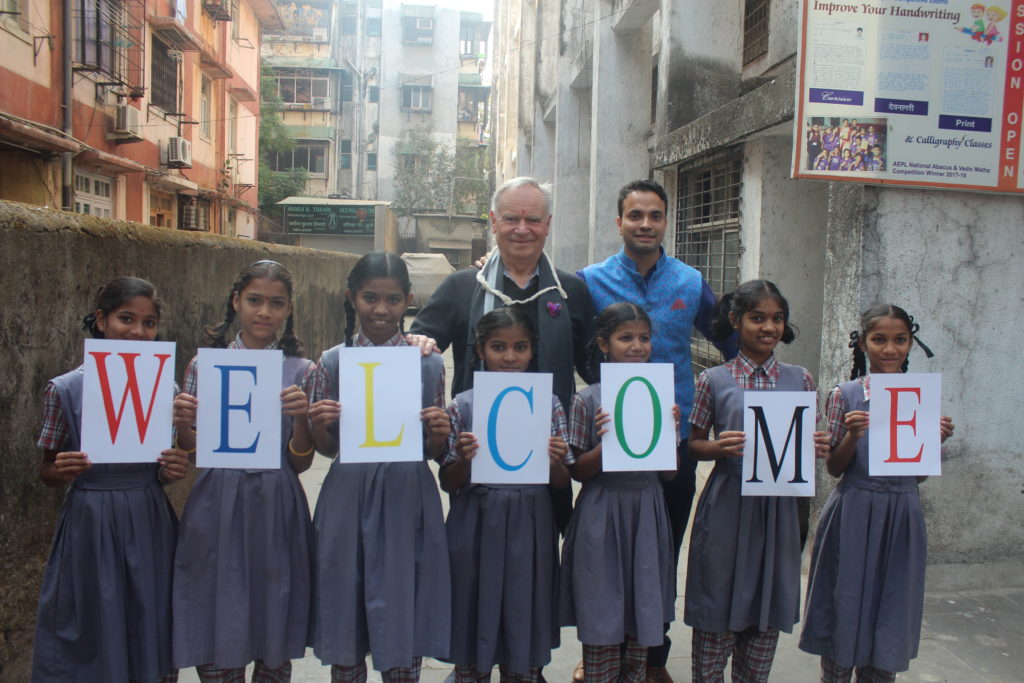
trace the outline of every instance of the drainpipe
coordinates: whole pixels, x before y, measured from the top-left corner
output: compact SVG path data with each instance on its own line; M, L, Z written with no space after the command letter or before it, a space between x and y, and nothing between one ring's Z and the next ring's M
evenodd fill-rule
M67 136L73 136L72 113L73 72L72 67L73 33L72 2L63 2L63 102L62 106L63 110L62 129ZM61 196L62 208L65 212L74 210L73 161L74 153L64 151L61 155L62 165L62 179Z

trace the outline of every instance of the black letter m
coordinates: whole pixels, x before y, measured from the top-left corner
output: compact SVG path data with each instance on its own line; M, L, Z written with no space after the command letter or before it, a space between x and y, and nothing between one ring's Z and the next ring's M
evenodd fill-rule
M772 474L773 480L777 482L782 465L791 440L795 433L794 454L795 458L794 479L789 483L807 483L802 474L802 440L799 436L802 432L803 414L808 408L807 406L798 406L795 411L786 435L786 439L780 458L776 459L776 453L765 416L763 406L748 406L754 413L755 418L754 451L755 455L752 476L748 483L762 483L757 474L757 467L760 439L763 435L765 449L767 453Z

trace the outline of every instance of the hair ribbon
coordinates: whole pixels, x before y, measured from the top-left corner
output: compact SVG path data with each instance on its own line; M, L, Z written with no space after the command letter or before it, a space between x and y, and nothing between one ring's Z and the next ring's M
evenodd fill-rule
M935 355L928 346L923 343L917 336L920 326L914 320L913 316L908 315L910 326L910 330L912 338L925 353L927 358L931 358Z

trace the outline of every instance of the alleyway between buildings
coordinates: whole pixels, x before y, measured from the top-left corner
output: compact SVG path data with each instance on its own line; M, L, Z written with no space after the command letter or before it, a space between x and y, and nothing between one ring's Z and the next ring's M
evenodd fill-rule
M1016 683L1024 681L1024 588L970 592L926 593L920 655L912 662L910 671L898 676L896 681L966 683ZM781 634L771 678L780 683L814 683L818 681L818 659L798 650L799 628L792 634ZM688 535L681 554L681 564L678 574L677 620L669 631L673 644L668 670L676 683L690 682L690 628L681 622L685 581L685 564L689 543ZM561 635L562 646L553 652L553 662L543 670L548 683L570 683L573 670L582 655L575 628L563 628ZM330 673L308 649L306 658L293 662L293 683L328 682ZM317 456L312 467L300 476L312 510L330 464L328 459ZM422 683L443 683L453 671L451 665L430 659L423 661ZM709 462L698 467L698 495L711 469ZM198 683L194 670L181 671L180 683ZM369 666L369 683L380 683L380 675ZM449 379L452 375L450 353L446 353L446 372ZM804 559L803 583L806 589L808 547ZM447 496L442 493L442 500L447 515ZM496 670L491 680L498 681ZM580 485L574 482L574 493Z

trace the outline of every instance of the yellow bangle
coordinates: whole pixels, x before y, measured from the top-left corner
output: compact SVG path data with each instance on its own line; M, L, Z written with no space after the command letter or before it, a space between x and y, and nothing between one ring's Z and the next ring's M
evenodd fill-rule
M186 455L192 455L196 453L196 446L189 450L185 450L181 448L178 442L176 434L174 438L172 444L174 448L177 448L184 451Z
M293 441L291 438L288 443L288 449L291 455L298 457L308 457L314 452L315 446L310 445L309 449L303 452L298 452L294 449L293 445Z

